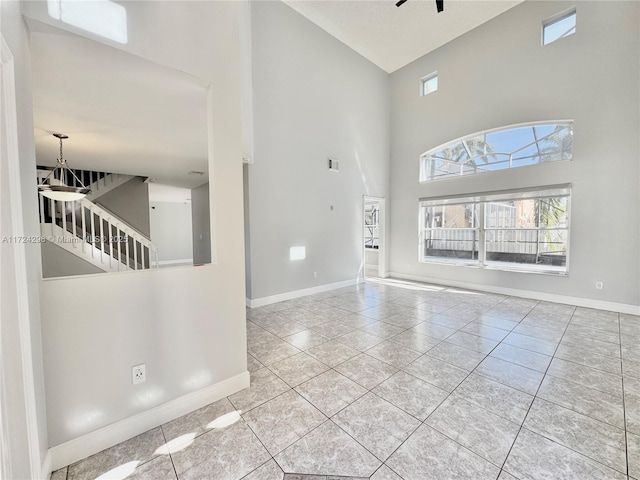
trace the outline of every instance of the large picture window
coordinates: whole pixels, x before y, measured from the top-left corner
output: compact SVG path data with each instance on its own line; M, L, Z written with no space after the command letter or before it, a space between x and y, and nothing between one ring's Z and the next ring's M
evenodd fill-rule
M424 257L437 257L443 259L462 259L472 261L478 261L479 224L478 219L478 205L474 203L460 203L456 204L425 206L422 211L424 226Z
M440 199L428 199L420 202L420 260L424 262L436 261L489 268L557 273L566 273L568 264L570 186L561 186L536 190L500 192L469 197L455 197Z
M573 122L541 122L536 124L519 125L473 134L437 147L422 155L420 161L420 181L424 182L449 177L476 174L572 159Z

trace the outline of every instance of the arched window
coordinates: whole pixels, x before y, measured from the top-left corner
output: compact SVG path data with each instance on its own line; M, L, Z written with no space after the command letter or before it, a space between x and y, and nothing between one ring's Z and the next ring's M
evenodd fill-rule
M432 149L421 156L420 165L420 182L455 176L474 174L519 167L572 159L572 146L573 122L567 121L543 122L505 127L469 135Z

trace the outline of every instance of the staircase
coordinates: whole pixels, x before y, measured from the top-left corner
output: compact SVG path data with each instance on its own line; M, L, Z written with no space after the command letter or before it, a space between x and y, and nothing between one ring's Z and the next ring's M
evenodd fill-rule
M86 187L90 188L91 192L85 197L89 200L94 201L101 196L118 187L135 177L131 175L117 174L76 169L68 169L75 174ZM38 181L40 184L49 174L52 168L43 167L38 167L37 171ZM73 175L69 175L67 179L71 186L75 187L79 185L76 179ZM57 171L55 177L57 179Z
M70 202L61 202L39 195L41 235L58 246L79 257L106 272L131 271L158 267L158 254L157 249L150 239L113 213L94 202L95 199L129 180L133 176L74 170L75 174L84 182L90 186L92 193L81 200ZM50 171L38 168L38 184L42 181Z

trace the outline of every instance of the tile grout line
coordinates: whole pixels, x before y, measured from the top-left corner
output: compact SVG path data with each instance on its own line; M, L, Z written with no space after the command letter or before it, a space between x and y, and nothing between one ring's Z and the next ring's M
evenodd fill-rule
M535 434L540 436L554 443L575 453L580 456L590 460L618 473L621 473L622 475L626 475L615 468L608 465L584 453L578 451L573 448L563 444L542 434L536 432L524 426L524 421L526 420L526 416L524 420L520 430L524 429ZM609 425L608 423L594 418L588 415L583 414L572 409L559 405L554 402L549 402L549 401L537 396L537 392L533 399L538 398L544 401L560 406L560 407L579 414L596 421ZM611 425L613 427L619 430L623 430L618 427ZM626 424L625 426L625 441L626 439ZM574 319L572 314L572 319L569 323ZM547 375L545 372L545 376ZM529 412L531 408L530 406ZM544 377L543 380L544 382ZM538 390L539 392L539 387ZM533 406L533 401L532 404ZM528 412L527 415L528 417ZM519 437L519 432L518 435ZM516 438L517 440L517 435ZM515 445L515 440L514 443ZM506 459L505 462L506 464Z
M298 395L305 401L315 409L325 416L325 420L318 425L313 428L278 452L277 454L281 453L294 444L311 433L325 424L329 421L338 428L355 441L359 445L363 448L375 458L379 461L379 459L376 455L354 438L339 425L335 423L332 419L333 416L352 405L354 402L361 398L365 395L371 392L365 386L359 385L367 391L348 404L340 410L330 417L328 416L301 394L294 389L297 387L292 387L279 377L276 373L272 371L266 366L264 366L291 388L288 390L265 402L257 406L248 411L250 411L271 401L281 396L290 391L294 391ZM290 473L294 474L296 473L290 472L285 472L281 465L279 464L275 458L269 451L266 446L262 441L257 434L245 420L245 422L251 430L254 435L260 442L263 446L267 452L278 466L284 473L285 475ZM306 380L298 385L297 386L301 385L331 370L343 376L345 376L331 367L329 369L311 378ZM384 462L382 460L381 466ZM252 471L255 471L258 467ZM348 379L352 381L354 380Z
M620 350L621 375L622 389L623 420L624 429L625 449L626 473L628 477L630 477L629 456L629 446L627 426L626 417L625 388L624 375L624 365L622 347L622 336L620 320L620 315L618 312L618 333L620 344L619 346Z
M443 400L443 402L446 401L453 394L453 391ZM409 330L414 327L410 327L404 330L403 330L403 332L401 332L402 333L406 331ZM374 395L378 396L377 394L375 394L375 392L372 391L373 389L367 391L373 393ZM564 331L566 331L567 328L570 322L570 321L567 323L567 326L566 325ZM515 326L510 331L513 331L513 329L515 329L517 325ZM557 350L557 348L559 346L560 343L558 343L558 345L556 346L556 350ZM362 397L362 396L358 397L357 399L354 400L354 403L356 400ZM347 406L351 405L351 404L349 404L342 409L347 408ZM500 343L502 343L501 341L500 342L498 342L498 345L496 345L496 348ZM303 383L305 383L307 381L311 380L311 379L307 380L304 382ZM468 323L472 323L475 319ZM551 358L556 358L554 356L551 356ZM465 377L465 379L468 378L469 375L467 375L467 377ZM365 353L366 354L366 351L365 352L360 352L360 353ZM486 354L485 357L486 358L486 356L488 356L489 354ZM534 396L535 399L537 397L537 395ZM411 414L409 414L408 412L404 412L408 414L411 415ZM381 383L382 383L387 380L384 380ZM435 411L438 407L436 407L436 409L433 410ZM526 316L525 317L523 317L523 319L526 318ZM388 340L388 339L383 339L383 340ZM400 369L399 371L402 371L402 369ZM546 375L546 372L544 372L545 375ZM520 322L517 323L519 323L522 322L522 320ZM394 366L394 368L398 368ZM366 393L362 395L366 395ZM309 401L305 398L305 400ZM440 403L441 406L442 402ZM465 449L466 447L463 446ZM465 347L462 347L462 348L465 348ZM419 352L416 352L416 353L419 353ZM555 352L554 352L554 355L555 355ZM372 357L372 358L375 358L375 357ZM333 369L333 368L330 368L330 369ZM326 371L322 373L325 373ZM543 372L540 372L540 373L543 373ZM401 409L402 411L405 411ZM358 441L354 439L355 441ZM462 327L463 329L464 327ZM442 343L442 341L440 343ZM378 358L377 360L379 360ZM345 361L347 361L346 359ZM313 378L315 378L314 376ZM540 389L538 388L538 390ZM398 406L397 408L399 408ZM341 409L340 411L342 411ZM580 413L579 411L578 413ZM427 420L425 419L425 421ZM335 424L335 422L333 422ZM409 436L411 436L411 434ZM394 452L396 451L394 450ZM457 329L460 330L460 329ZM373 348L373 347L370 347ZM408 349L411 350L411 349ZM341 362L344 363L344 362ZM339 373L339 372L336 372ZM457 387L456 387L457 390ZM353 403L353 402L350 402ZM421 422L424 423L424 422ZM442 432L439 432L442 433ZM548 368L547 369L548 370ZM455 389L454 390L455 391ZM414 416L412 415L412 416ZM429 418L427 417L427 418ZM420 420L418 419L418 420ZM323 422L323 423L325 423ZM413 432L412 433L413 434ZM403 442L403 443L405 443ZM458 443L456 442L456 443ZM365 448L367 448L365 447ZM398 448L400 448L398 447ZM392 454L394 454L392 453Z
M499 468L498 476L499 476L501 471L502 471L502 468L496 465L492 462L487 460L487 459L480 455L475 452L469 448L461 444L457 441L454 439L452 439L447 435L442 432L441 433L438 429L431 426L426 423L433 413L437 411L438 408L452 396L455 391L475 370L475 367L474 369L470 371L464 379L460 382L458 384L452 391L448 393L448 394L432 411L421 423L402 443L387 457L387 460L400 449L405 442L408 441L411 436L422 426L426 426L435 430L461 447L482 459ZM485 358L488 357L491 352L488 352L490 353L485 355ZM434 385L429 382L424 382L434 386L436 385ZM501 342L499 342L494 349L498 346ZM468 324L473 322L473 320L466 324L468 325ZM502 301L506 300L506 298L510 298L511 297L507 297ZM414 376L414 378L418 378L420 380L419 378ZM386 465L387 464L383 462L383 464L385 464ZM437 388L441 388L439 387L436 386ZM522 318L524 319L526 316ZM515 440L514 438L514 442L515 444ZM442 343L443 341L439 342ZM426 355L426 352L425 354L422 355ZM503 302L498 302L501 303ZM520 323L519 321L518 324ZM517 434L516 437L517 439Z
M448 438L455 443L466 450L470 451L473 454L481 458L486 461L486 459L472 450L471 450L458 442L456 440L452 439L447 435L441 432L437 429L427 424L426 423L426 422L431 415L445 402L452 396L455 391L471 374L475 369L475 368L471 371L470 371L466 377L450 392L448 394L432 411L425 419L425 420L421 421L420 425L409 434L406 439L402 441L398 447L391 452L391 453L383 463L385 466L386 464L385 462L395 454L409 439L421 426L426 426L430 428L432 428L437 431L441 434ZM441 388L430 383L425 381L425 383L427 383L437 388ZM496 465L489 461L489 462L498 468L501 468ZM410 374L408 374L423 381L425 380L423 380ZM473 320L472 320L466 324L468 325L468 324L473 322ZM426 353L420 356L419 358L420 358L425 355L426 355ZM371 391L375 396L375 392ZM486 357L485 358L489 355L488 354L484 356ZM399 371L403 371L401 368ZM442 340L439 344L443 342ZM397 407L395 408L401 408L399 407L395 406ZM495 348L498 346L496 345L497 346L493 348ZM400 409L403 411L405 410ZM459 330L460 329L456 330L459 331Z
M392 339L396 336L411 330L411 329L415 327L415 325L412 326L404 329L400 332L393 336L389 337L378 337L381 338L381 343L388 341L392 341L393 343L397 343L400 346L406 348L411 351L422 354L417 358L420 358L427 354L430 350L443 343L448 343L450 342L446 342L446 338L444 339L436 339L434 338L434 340L439 340L438 344L423 353L422 352L418 352L407 346L393 341ZM571 316L571 318L566 324L563 329L563 332L559 342L557 343L553 353L554 354L550 355L551 360L555 359L556 358L561 358L556 356L558 349L561 344L562 340L567 332L568 329L575 316L576 308L575 306L571 306L573 307L573 312ZM477 366L476 366L470 373L455 387L453 391L449 393L443 401L434 409L432 413L436 411L443 402L450 398L460 385L462 383L476 370ZM533 404L533 400L531 405L530 405L528 410L524 418L517 434L506 458L508 457L514 444L523 428L529 431L529 429L525 427L524 428L524 424ZM358 351L358 355L363 354L367 355L368 356L391 366L397 370L403 372L403 368L399 368L394 365L392 365L383 360L373 357L369 354L365 353L370 349L375 348L375 345L371 347L364 351ZM537 389L535 394L533 396L534 402L536 398L542 398L538 396L538 394L545 377L548 375L549 365L548 365L544 372L540 372L536 370L538 373L542 373L543 375L542 379ZM513 331L523 320L529 316L529 315L535 308L536 307L540 305L540 302L537 302L534 307L530 308L528 313L513 327L507 332L513 332ZM463 331L462 329L465 328L471 323L477 322L479 319L479 317L475 317L460 328L456 329L456 332ZM339 372L337 372L334 368L336 365L333 367L329 367L329 369L315 376L305 380L305 381L301 383L304 383L311 380L316 377L331 370L338 373L338 374L343 375ZM518 298L516 297L504 297L501 301L487 307L494 308L503 303L510 298ZM575 364L580 365L587 368L591 368L598 371L601 371L600 369L581 364L577 362L575 362L571 360L564 360L568 362ZM504 337L503 339L499 341L496 345L489 353L485 354L485 358L491 354L495 348L496 348L501 344L503 343ZM345 408L346 408L354 402L361 398L364 395L366 395L366 393L363 394L355 399L341 410L339 410L336 414L343 410ZM443 312L445 312L465 303L466 302L462 302L457 305L453 305L444 310ZM391 315L381 319L371 319L377 322L379 322L388 323L383 321L387 318L391 316ZM370 392L379 397L372 389L376 388L375 386L371 389L365 388L367 391L367 393ZM598 463L602 463L598 461L597 461L586 455L576 452L579 455L588 458L597 462ZM570 408L567 409L570 410L582 415L584 415L589 418L592 419L594 418L588 415L582 414L580 413L582 412L577 412L574 410ZM620 329L619 318L619 314L618 317L618 331L619 337L621 336ZM353 331L357 330L362 331L367 326L362 326L364 327L358 327L354 330L351 331ZM537 337L525 334L521 335L529 336L532 338L545 341L544 340ZM482 338L486 338L471 332L464 332L467 333ZM557 442L553 443L557 443L565 448L567 448L572 451L576 451ZM303 326L307 329L314 331L312 327L308 327L305 325L301 325ZM533 351L531 352L537 353L541 353L534 350L530 350L525 348L524 350ZM468 348L466 347L454 344L451 344L461 348ZM322 342L325 343L334 340L339 337L327 340L327 342ZM625 443L626 441L626 420L625 422ZM620 343L619 347L621 351L622 348L622 343L620 339ZM402 411L410 415L414 418L413 415L409 414L409 412L405 412L403 409L399 409ZM422 420L422 424L424 424L431 414L423 421ZM405 441L416 431L414 430L405 440ZM361 310L357 312L351 312L354 314L360 314ZM350 358L339 364L338 365L339 365L346 362L350 360ZM304 397L307 402L308 402L312 405L313 405L309 400ZM420 322L417 324L422 323L427 321L429 320L423 320ZM601 420L595 419L596 421L600 421L604 423L608 423ZM518 348L523 348L518 346L512 345L513 347ZM503 468L505 463L506 463L506 459L505 458L505 462L504 462L503 462L502 466ZM432 317L439 314L433 314L429 316ZM514 363L507 360L503 360L509 363ZM528 368L521 365L515 364L524 368ZM394 454L397 449L391 454L387 459L392 455ZM626 418L626 409L624 409L625 415L625 420ZM609 372L603 371L601 372L612 374ZM386 379L379 383L384 383L387 379ZM506 472L507 471L502 468L501 467L501 471L505 471ZM500 330L504 330L503 329L498 327L493 327L495 328L499 328ZM628 470L628 459L627 461L627 472ZM425 382L431 385L434 385L429 382ZM417 305L412 308L417 309ZM390 325L396 326L398 325L391 324L387 324ZM301 350L306 353L306 350L302 349ZM622 362L622 352L620 361ZM590 388L583 385L582 384L583 387L588 388ZM362 446L368 451L369 451L366 447ZM474 351L473 349L469 349L470 351ZM461 445L463 448L467 449L467 448ZM445 363L449 364L450 363L445 361ZM404 440L401 444L401 445L404 444ZM623 397L624 397L624 389L623 391ZM554 404L556 403L554 402L549 402ZM421 302L424 303L430 303L428 302ZM427 336L427 337L432 338L434 337L432 337ZM277 337L281 339L283 338L281 337ZM506 343L505 343L505 345L510 345ZM420 379L420 380L424 382L424 380ZM514 387L511 387L507 385L508 387L512 388ZM293 387L293 388L295 392L295 387ZM383 461L382 464L386 464ZM606 465L608 468L612 468ZM276 375L275 372L271 371ZM395 406L393 403L390 404ZM357 440L353 439L358 443ZM435 387L440 388L440 387L435 386ZM334 423L335 424L336 423L332 421L332 423ZM337 426L340 428L339 424ZM543 328L547 328L545 327L540 327ZM573 347L576 348L580 348L578 347ZM416 378L420 378L418 377L413 377ZM577 324L575 325L579 325L581 324ZM311 355L307 353L307 355ZM412 376L414 375L408 374ZM561 378L563 377L559 377L557 378ZM624 398L623 398L623 402L624 402ZM558 406L562 407L562 405ZM399 408L401 407L397 407L395 408ZM564 407L562 408L566 408L568 407ZM552 441L554 440L548 439ZM552 376L553 378L553 375L549 375ZM611 426L615 427L614 425ZM328 418L331 419L331 417ZM403 304L398 304L401 305ZM372 308L374 307L369 307ZM369 318L371 317L366 317ZM327 323L329 322L324 322ZM450 328L452 327L447 327ZM603 330L606 331L608 330ZM368 333L370 332L365 332ZM415 332L418 333L420 332ZM412 363L414 362L409 362ZM500 383L502 382L497 382ZM597 391L599 390L594 390ZM325 423L324 421L323 424ZM628 453L627 456L628 458Z
M502 465L502 467L485 458L485 457L477 453L470 448L460 443L456 440L451 438L450 436L434 427L428 424L427 425L427 420L434 414L441 405L449 399L460 386L465 381L474 373L477 368L486 358L490 356L490 353L503 342L499 342L488 354L485 354L485 358L474 367L458 384L447 396L425 419L421 424L424 425L435 430L439 433L455 443L466 450L479 457L498 468L501 471L498 473L498 477L503 469L504 463L505 463L511 450L510 448L509 452L505 458L505 461ZM515 444L515 439L516 441L519 431L514 438L512 445ZM526 314L518 323L519 324L526 318ZM477 406L485 411L489 411L483 407ZM513 388L500 382L496 382L511 388ZM516 324L511 331L518 326ZM473 320L470 322L468 323L473 323ZM475 373L478 375L482 376L482 375ZM482 378L488 378L487 376ZM467 400L470 403L474 403ZM504 418L501 415L500 418ZM488 379L494 381L496 380ZM519 391L519 389L514 389ZM524 418L523 421L524 424ZM511 297L506 297L509 298ZM527 392L522 392L525 393ZM493 412L488 412L491 413ZM526 419L526 414L525 417ZM516 422L511 422L514 423Z
M538 387L535 394L533 395L533 399L523 419L519 429L501 467L503 470L516 442L521 433L527 418L535 401L538 397L537 395L547 374L549 368L551 364L551 361L545 371ZM571 321L570 319L563 332L563 334L554 351L553 359L558 348ZM571 317L572 319L575 312L575 306ZM511 473L508 470L507 473Z
M171 462L173 470L176 476L176 479L179 480L179 478L175 464L173 460L172 454L169 450L168 452L169 458ZM166 446L167 442L168 443L166 435L163 428L162 429L162 425L160 425L160 429ZM194 437L194 441L195 439L197 437Z
M496 346L492 348L490 352L486 354L469 349L468 348L446 342L446 339L443 339L439 344L433 347L423 354L435 359L439 360L448 365L464 370L467 370L445 360L441 360L436 357L429 355L429 351L433 350L435 348L439 345L443 343L448 343L446 344L452 345L477 353L484 355L484 357L474 368L470 370L468 375L457 385L451 393L453 393L470 375L474 373L478 375L500 384L521 392L528 393L519 389L490 378L485 376L480 373L475 372L477 368L486 358L490 356L493 351L503 342L501 340ZM526 315L509 331L510 333L523 321ZM529 368L514 363L506 360L502 360L508 363L524 368ZM472 319L467 325L474 322ZM521 348L512 345L510 345L516 348ZM432 385L432 383L426 382ZM494 358L499 358L497 357L491 357ZM526 351L531 351L530 349ZM537 351L533 353L538 353ZM528 369L534 371L536 370ZM541 371L537 373L542 373ZM461 330L456 330L459 331ZM508 345L510 344L505 344ZM501 360L503 359L498 359ZM415 377L418 378L420 377ZM433 385L436 386L438 385Z
M384 383L389 377L387 379L383 380L376 385L371 389L368 389L362 385L359 385L362 387L366 389L367 391L367 392L360 396L352 402L347 405L330 417L328 417L328 420L331 420L332 423L345 433L357 443L360 445L367 451L374 456L374 457L382 462L380 466L385 465L385 461L389 458L406 442L415 432L420 426L424 425L425 421L420 421L420 419L417 419L420 423L407 437L393 452L391 452L390 456L389 454L385 460L381 460L372 452L365 446L361 444L358 440L353 437L341 427L332 420L332 417L336 415L340 412L347 408L351 405L356 401L361 398L368 393L371 393L380 398L384 401L389 403L396 408L397 408L404 412L404 410L400 409L400 407L395 406L393 403L389 402L378 395L372 390L382 383ZM452 390L445 398L444 398L432 412L432 413L444 402L450 397L453 392ZM397 373L400 371L404 371L402 369L398 369L398 368L383 361L372 356L367 354L370 358L373 358L384 363L386 363L394 368L397 368L395 369L399 371ZM413 326L408 328L399 333L399 334L409 330L415 326L415 325ZM303 435L305 436L312 432L315 428L319 428L320 425ZM316 376L301 383L305 383L307 381L309 381L318 376L322 374L320 374ZM336 373L340 374L340 372L339 372L333 369L335 368L331 367L330 366L330 370L333 370L337 372ZM365 351L360 351L359 354L366 354L366 350ZM368 350L375 347L376 346L380 344L377 344L367 349ZM312 406L317 409L314 405L305 398ZM416 418L415 417L407 412L405 412L414 418ZM465 325L465 326L474 321L472 320ZM340 363L344 363L346 362L351 359L349 359ZM421 358L424 354L423 354L417 358ZM459 444L462 448L467 448L463 446ZM272 373L274 373L277 377L277 374L276 373L272 371ZM383 339L383 342L387 340L388 339ZM471 373L471 372L465 378L466 379ZM442 343L442 341L441 340L438 344ZM323 422L321 425L325 423L327 422ZM295 387L293 387L294 390L295 392ZM379 321L383 321L381 320L376 320ZM430 382L426 382L424 383L428 383ZM430 415L427 416L427 417L428 418ZM438 388L440 387L435 386ZM285 449L288 448L287 446ZM474 453L475 455L475 452L471 452ZM459 331L459 330L460 329L456 330ZM341 364L336 365L337 366ZM464 381L464 380L465 379L461 380ZM421 323L423 322L418 322ZM420 352L415 352L418 353ZM486 354L485 357L486 359ZM412 363L414 362L409 362ZM269 370L271 371L270 368ZM323 372L324 373L327 371ZM418 377L413 377L416 378ZM254 434L255 436L255 431ZM296 440L297 441L300 439ZM380 468L379 466L378 469ZM384 323L386 323L385 321ZM358 330L357 328L356 330ZM368 333L367 331L366 333ZM411 350L410 348L409 350ZM354 358L353 356L352 358ZM395 375L395 373L393 374ZM278 378L280 378L279 376ZM351 381L353 381L352 379ZM424 381L423 379L422 381ZM461 381L460 383L462 383ZM294 441L293 443L295 443ZM497 348L497 345L496 346ZM455 391L455 388L454 389ZM275 459L274 460L275 462Z

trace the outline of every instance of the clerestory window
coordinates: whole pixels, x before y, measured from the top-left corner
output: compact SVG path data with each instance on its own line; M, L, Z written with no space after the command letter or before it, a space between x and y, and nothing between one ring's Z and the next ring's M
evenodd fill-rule
M47 0L48 13L53 18L80 29L123 44L127 44L127 13L125 7L110 0L95 0L89 1L67 0Z
M421 79L421 96L425 96L438 90L438 75L436 71L426 76Z
M565 160L572 160L572 148L573 122L564 121L562 122L543 122L491 130L466 136L435 148L423 154L420 160L420 183L443 178L483 173Z
M543 45L547 45L558 40L573 34L576 32L576 21L577 17L575 8L571 11L561 15L543 23L542 32L542 41Z

